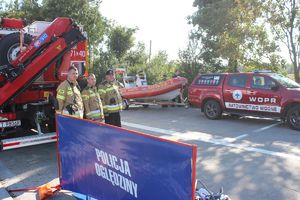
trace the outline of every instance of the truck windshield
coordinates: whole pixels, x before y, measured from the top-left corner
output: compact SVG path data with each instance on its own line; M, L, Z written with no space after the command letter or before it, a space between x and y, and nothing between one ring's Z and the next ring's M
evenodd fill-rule
M282 75L278 74L271 74L270 76L276 80L282 85L287 88L300 88L300 85L296 82Z

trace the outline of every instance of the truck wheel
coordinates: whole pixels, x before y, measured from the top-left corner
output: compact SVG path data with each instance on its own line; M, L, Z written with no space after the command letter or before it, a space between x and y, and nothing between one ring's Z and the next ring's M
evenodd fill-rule
M293 107L288 110L286 120L290 128L292 128L292 129L300 131L300 106L295 106Z
M6 65L10 63L16 59L20 52L21 51L20 46L20 33L18 32L4 36L0 41L0 47L1 51L0 58L0 66L2 65ZM33 39L30 35L26 34L24 34L24 47L26 47L31 43Z
M214 100L210 100L206 102L204 106L204 113L207 118L210 119L214 120L215 119L219 119L221 117L222 111L220 106L218 102Z

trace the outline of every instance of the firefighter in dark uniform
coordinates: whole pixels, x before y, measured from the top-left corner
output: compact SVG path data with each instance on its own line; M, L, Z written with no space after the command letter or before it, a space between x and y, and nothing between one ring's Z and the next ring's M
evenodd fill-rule
M110 69L106 72L105 76L105 80L101 83L98 89L99 94L103 104L104 113L105 123L121 127L120 111L123 109L123 101L119 91L119 86L116 80L115 81L115 76L114 71Z
M76 67L72 66L71 66L68 71L68 75L67 80L63 81L58 87L57 90L57 94L56 98L58 102L58 107L56 111L58 113L68 115L79 118L83 118L83 102L81 96L80 90L77 81L78 75L78 71Z
M87 79L87 85L83 90L81 94L82 94L82 98L83 100L85 117L90 120L99 121L101 121L102 122L104 118L103 108L101 100L99 95L98 90L96 86L96 78L94 74L90 74Z

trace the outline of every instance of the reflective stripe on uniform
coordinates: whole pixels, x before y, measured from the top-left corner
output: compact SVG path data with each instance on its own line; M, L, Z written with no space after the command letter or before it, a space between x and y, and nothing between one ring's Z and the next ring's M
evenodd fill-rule
M94 110L96 111L92 111L86 114L88 117L97 117L101 116L101 110Z
M123 106L123 103L115 105L105 105L104 108L106 111L113 111L122 110Z
M105 94L107 92L103 89L98 89L98 93L103 94Z
M64 101L66 99L65 96L57 94L57 99L63 100Z
M71 115L69 113L67 110L63 110L62 114L67 115L78 118L83 118L83 111L76 111L75 114Z
M89 99L89 95L81 95L82 99L84 100L88 100Z
M65 90L61 89L60 88L57 92L57 93L62 94L66 93L65 92Z
M105 92L107 92L117 89L114 87L110 87L106 89L105 88Z
M95 97L98 96L94 93L90 93L89 97L90 96L91 97Z

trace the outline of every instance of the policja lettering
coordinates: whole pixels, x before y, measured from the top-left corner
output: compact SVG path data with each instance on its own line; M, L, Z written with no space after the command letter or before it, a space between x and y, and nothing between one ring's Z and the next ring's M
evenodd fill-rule
M106 180L110 182L113 186L117 186L129 193L136 198L137 198L138 194L137 193L137 183L136 183L131 180L120 174L119 174L113 170L108 168L103 165L106 165L120 172L125 175L131 177L131 174L129 166L128 161L121 159L117 158L116 156L95 148L96 155L98 162L102 163L103 164L95 163L95 166L96 174Z
M129 166L128 161L121 159L119 159L115 156L107 153L103 151L96 148L95 149L97 157L97 160L102 163L109 166L122 173L131 177L130 169ZM120 163L120 165L117 164Z

